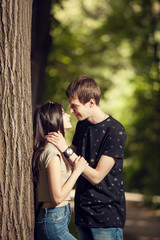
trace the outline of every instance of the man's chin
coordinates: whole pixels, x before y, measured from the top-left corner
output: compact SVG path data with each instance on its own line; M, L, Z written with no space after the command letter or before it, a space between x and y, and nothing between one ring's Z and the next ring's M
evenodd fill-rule
M86 119L87 118L85 118L81 116L76 116L76 118L80 121L82 121Z

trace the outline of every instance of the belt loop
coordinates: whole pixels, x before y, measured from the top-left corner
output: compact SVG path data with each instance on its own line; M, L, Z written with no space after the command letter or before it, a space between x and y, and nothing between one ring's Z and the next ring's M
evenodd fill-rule
M66 205L65 208L65 215L67 213L68 209L68 205Z
M45 210L45 217L47 217L47 208L43 209Z

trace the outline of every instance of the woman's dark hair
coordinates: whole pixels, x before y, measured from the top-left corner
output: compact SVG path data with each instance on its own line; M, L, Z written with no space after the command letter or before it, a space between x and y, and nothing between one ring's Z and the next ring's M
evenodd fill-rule
M63 110L61 105L55 102L49 102L37 108L34 114L33 127L33 148L34 150L32 163L33 171L33 175L34 181L37 185L38 182L40 166L40 154L42 153L47 142L46 138L45 140L45 135L46 135L50 132L56 132L60 131L63 135L64 137L63 117Z

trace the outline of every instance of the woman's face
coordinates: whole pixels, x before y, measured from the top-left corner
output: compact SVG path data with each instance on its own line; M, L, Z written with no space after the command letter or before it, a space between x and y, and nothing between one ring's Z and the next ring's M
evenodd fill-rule
M70 121L70 115L68 114L63 110L63 122L64 130L66 130L72 128L72 125Z

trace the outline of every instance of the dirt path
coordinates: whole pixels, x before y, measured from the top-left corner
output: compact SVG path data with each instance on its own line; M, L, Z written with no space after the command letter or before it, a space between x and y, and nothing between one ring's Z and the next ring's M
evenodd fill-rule
M127 218L125 227L124 232L124 240L160 240L160 215L159 217L157 211L150 210L141 206L137 203L131 201L127 201Z

